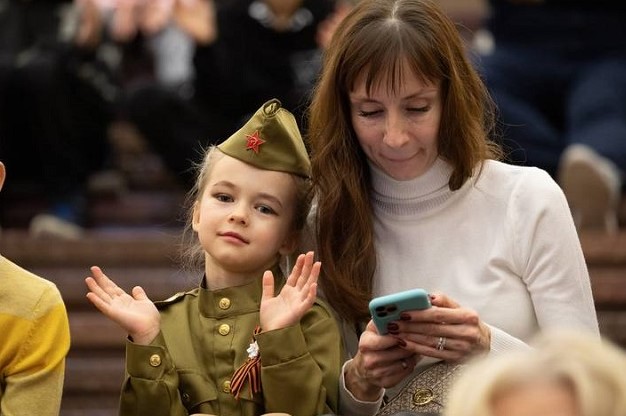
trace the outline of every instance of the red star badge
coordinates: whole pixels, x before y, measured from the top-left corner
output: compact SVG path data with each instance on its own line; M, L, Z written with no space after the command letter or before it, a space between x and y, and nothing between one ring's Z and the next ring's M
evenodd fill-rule
M247 150L253 150L257 155L259 152L259 148L263 143L264 145L265 141L259 137L259 133L260 132L256 131L251 135L246 135L247 140L246 149Z

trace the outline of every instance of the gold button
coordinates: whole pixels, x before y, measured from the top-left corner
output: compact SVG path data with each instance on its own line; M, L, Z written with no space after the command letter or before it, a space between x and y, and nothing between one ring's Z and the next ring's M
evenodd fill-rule
M218 329L219 334L223 336L228 335L230 332L230 326L227 324L221 324Z
M223 382L222 389L224 393L230 393L231 391L230 384L231 384L230 380L227 380Z
M219 308L225 310L229 308L231 304L231 302L229 298L223 298L219 300Z
M425 388L418 388L414 394L412 400L414 405L419 406L425 405L431 402L434 398L434 394L432 390Z
M157 354L152 354L149 360L150 365L154 367L158 367L161 363L161 357Z

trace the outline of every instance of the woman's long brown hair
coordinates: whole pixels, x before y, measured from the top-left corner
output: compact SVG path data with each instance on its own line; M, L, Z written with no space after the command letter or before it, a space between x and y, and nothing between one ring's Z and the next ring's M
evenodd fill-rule
M352 128L348 94L354 88L357 77L364 75L368 93L376 86L383 85L395 92L405 76L402 69L406 63L422 81L440 85L442 108L438 145L439 155L454 166L448 185L453 190L459 189L484 159L499 157L499 149L487 137L493 126L493 105L484 85L465 55L465 47L454 24L434 2L429 0L364 0L359 2L339 26L325 54L322 73L313 95L308 122L308 139L312 157L312 172L318 206L316 228L319 256L323 263L323 275L319 280L325 297L342 318L351 321L360 321L369 318L367 305L372 296L373 278L376 266L372 213L369 197L371 188L368 163Z

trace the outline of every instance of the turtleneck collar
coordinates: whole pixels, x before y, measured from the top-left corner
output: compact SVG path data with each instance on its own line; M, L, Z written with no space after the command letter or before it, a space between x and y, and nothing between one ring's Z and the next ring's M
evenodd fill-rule
M402 216L407 215L414 215L440 205L453 195L448 184L452 170L452 166L439 157L430 169L422 175L413 179L402 181L395 180L374 165L370 163L370 167L372 186L372 202L375 207L389 214Z

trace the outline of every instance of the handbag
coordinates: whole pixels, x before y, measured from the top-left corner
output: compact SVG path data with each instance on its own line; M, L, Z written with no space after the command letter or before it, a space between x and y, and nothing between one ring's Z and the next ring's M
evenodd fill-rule
M428 367L413 377L400 391L397 395L387 401L375 416L389 416L401 412L429 413L438 414L442 413L445 405L450 387L455 378L462 368L462 364L451 364L444 361L440 361Z

